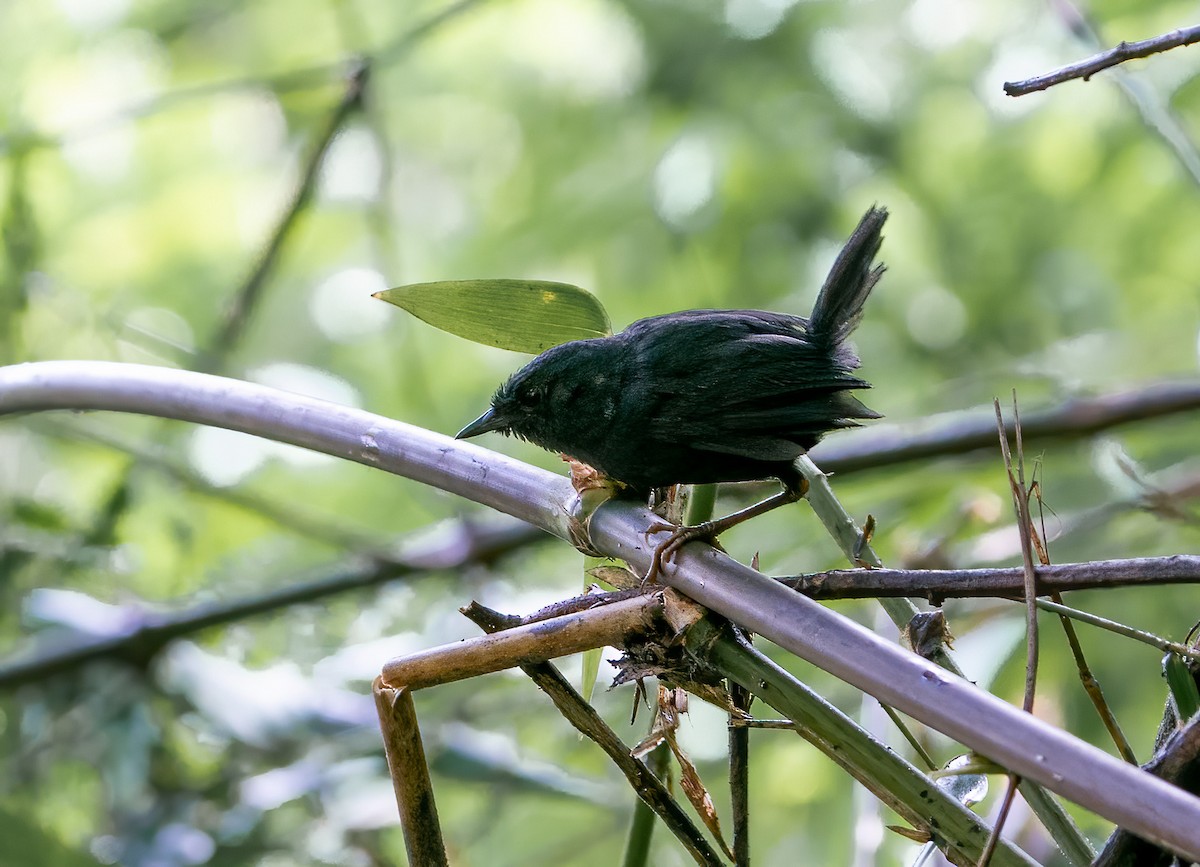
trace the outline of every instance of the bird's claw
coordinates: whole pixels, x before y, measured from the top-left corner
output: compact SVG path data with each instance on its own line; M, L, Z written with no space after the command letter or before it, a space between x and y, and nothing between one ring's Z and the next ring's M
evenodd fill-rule
M649 527L646 532L647 537L663 531L672 531L670 536L655 548L649 568L642 582L643 586L655 582L664 564L672 562L680 548L693 541L703 540L722 550L716 539L717 530L712 521L694 525L679 526L663 522L656 522Z

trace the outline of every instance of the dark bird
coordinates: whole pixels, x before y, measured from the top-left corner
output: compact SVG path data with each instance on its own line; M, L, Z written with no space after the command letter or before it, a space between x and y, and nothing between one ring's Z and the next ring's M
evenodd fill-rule
M657 550L652 575L661 559L692 538L711 537L746 518L803 496L807 485L793 464L829 431L858 425L856 420L881 417L851 394L870 385L853 374L860 361L846 340L862 317L864 302L885 269L874 264L887 214L883 208L869 209L834 263L809 318L754 310L690 310L642 319L614 336L565 343L545 351L511 376L493 395L489 409L457 434L458 439L498 430L582 461L645 497L653 489L681 483L697 484L778 478L785 492L737 514L677 534Z

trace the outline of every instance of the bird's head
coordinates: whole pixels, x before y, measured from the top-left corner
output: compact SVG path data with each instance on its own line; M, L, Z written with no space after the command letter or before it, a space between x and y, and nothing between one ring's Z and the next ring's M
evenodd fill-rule
M595 398L593 385L604 376L603 339L568 342L547 350L515 373L497 389L491 400L489 409L455 435L457 439L470 438L486 432L495 431L525 439L552 450L569 449L570 430L595 410L591 403Z

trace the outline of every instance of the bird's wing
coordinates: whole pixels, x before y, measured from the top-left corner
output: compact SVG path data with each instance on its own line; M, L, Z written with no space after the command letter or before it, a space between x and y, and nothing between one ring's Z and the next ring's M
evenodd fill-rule
M848 350L821 348L808 342L807 321L799 317L755 311L689 311L637 322L624 332L635 349L644 392L635 396L646 408L651 437L710 451L769 461L790 460L830 429L855 425L853 419L878 417L844 390L869 387L850 372L858 362Z

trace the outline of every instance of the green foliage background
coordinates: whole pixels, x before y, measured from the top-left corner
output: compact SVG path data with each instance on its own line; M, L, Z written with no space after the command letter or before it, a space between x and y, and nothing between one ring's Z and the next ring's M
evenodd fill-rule
M889 267L857 336L872 406L900 425L985 406L1016 387L1025 409L1195 373L1200 322L1200 180L1184 164L1200 131L1200 53L1186 48L1133 65L1136 105L1108 73L1018 100L1003 96L1001 81L1034 75L1093 52L1043 3L600 0L172 2L10 0L0 6L0 360L112 359L210 369L356 405L449 434L479 413L495 385L525 358L439 332L368 296L396 284L485 276L561 280L595 291L619 329L638 317L698 306L740 306L806 313L837 246L870 203L891 209L883 257ZM387 657L474 634L454 608L472 598L519 613L578 589L580 556L551 540L489 564L357 592L205 632L136 668L110 662L47 678L0 696L0 862L67 864L65 850L119 864L372 864L404 861L367 687ZM418 484L234 435L133 417L33 417L0 421L0 639L12 656L127 627L141 612L239 598L348 568L412 533L443 533L476 509ZM603 760L520 678L500 675L419 695L445 829L459 864L617 863L632 800ZM1189 472L1200 425L1185 417L1123 429L1106 441L1048 444L1039 471L1056 561L1196 551L1196 523L1117 508L1071 531L1076 515L1131 496L1121 453L1168 481ZM957 567L1017 559L998 456L988 454L847 476L834 483L853 512L878 518L877 551L891 564L941 559ZM870 803L828 762L793 736L755 735L752 807L756 864L904 864L913 845L853 830ZM1140 757L1147 756L1164 698L1156 652L1087 631L1084 644ZM947 606L967 670L1008 698L1020 695L1020 609L977 602ZM836 566L838 551L799 506L731 532L728 549L776 574ZM1189 589L1078 594L1073 603L1179 639L1199 616ZM1099 744L1105 741L1055 634L1045 642L1038 712ZM1107 45L1194 24L1192 4L1102 1L1089 8ZM295 219L277 232L359 56L371 67L363 104L339 128ZM721 718L700 707L682 735L723 808ZM281 241L238 341L216 358L210 351L227 311L275 236ZM875 713L854 691L792 661L789 665L846 709ZM645 729L627 727L629 691L599 695L599 708L634 741ZM554 469L558 457L495 438L488 445ZM653 864L685 863L673 841L659 838ZM837 606L873 625L870 603ZM1101 840L1108 826L1085 813L1084 830ZM1182 146L1167 143L1162 116L1177 124ZM940 761L955 748L930 736Z

